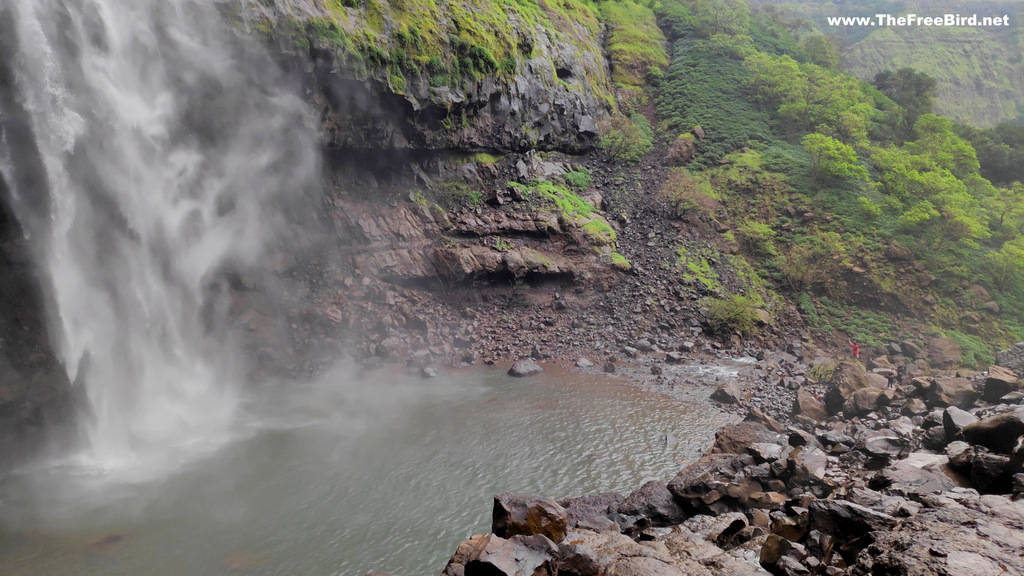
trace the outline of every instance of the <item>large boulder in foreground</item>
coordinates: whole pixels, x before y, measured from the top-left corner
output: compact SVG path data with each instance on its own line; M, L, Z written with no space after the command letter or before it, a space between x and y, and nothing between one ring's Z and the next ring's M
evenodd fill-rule
M555 499L507 493L495 495L492 516L492 530L497 536L508 537L519 535L543 535L556 543L564 539L567 529L567 512Z
M1012 574L1024 574L1024 501L1015 502L1005 497L988 495L979 496L971 491L954 491L941 494L926 494L919 497L924 507L918 514L884 530L873 532L874 541L858 558L849 573L856 574L887 574L909 576L953 575L962 576L1006 576Z
M555 576L558 572L555 562L558 554L558 547L544 536L517 536L507 539L492 534L474 536L460 544L444 571L442 576Z

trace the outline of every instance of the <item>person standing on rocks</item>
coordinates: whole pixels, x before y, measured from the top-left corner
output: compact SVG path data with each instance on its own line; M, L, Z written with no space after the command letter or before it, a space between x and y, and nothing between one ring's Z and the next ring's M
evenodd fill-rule
M849 342L852 348L852 356L854 360L859 360L859 345L853 341L851 339Z

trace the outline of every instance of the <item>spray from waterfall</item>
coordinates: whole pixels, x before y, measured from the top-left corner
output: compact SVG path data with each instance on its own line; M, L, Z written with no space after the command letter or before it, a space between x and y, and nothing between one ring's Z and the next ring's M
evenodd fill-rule
M227 327L228 298L224 270L257 265L289 224L285 207L318 185L319 165L315 136L302 101L290 93L267 55L225 25L209 2L191 0L6 0L2 13L13 36L13 95L22 110L31 141L5 130L0 141L0 169L12 188L13 204L48 277L55 340L71 381L84 389L89 411L82 418L93 455L102 462L117 462L215 437L230 426L244 372ZM25 179L26 164L16 160L27 148L35 150L41 174Z

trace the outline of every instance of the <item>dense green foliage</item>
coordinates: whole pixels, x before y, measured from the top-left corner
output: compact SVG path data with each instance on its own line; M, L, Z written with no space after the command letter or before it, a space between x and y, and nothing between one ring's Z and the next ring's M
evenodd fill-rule
M810 2L798 0L770 0L782 3L769 5L796 21L802 20L832 38L843 50L843 69L863 80L870 80L881 72L903 68L925 73L936 80L935 111L959 121L985 127L1021 118L1024 111L1024 59L1021 55L1024 38L1021 7L1019 0L930 0L926 3L908 0L845 0L841 2ZM826 18L838 16L873 16L877 14L903 15L907 13L926 15L956 14L985 16L1010 15L1010 25L1006 27L928 26L830 26ZM904 126L908 132L915 122L910 110L911 119Z
M695 0L663 0L656 10L667 37L674 40L673 57L657 98L663 138L670 141L700 125L707 137L694 141L695 155L687 169L672 169L661 190L681 214L696 212L734 225L728 235L754 263L753 268L763 279L791 290L806 321L824 334L851 338L870 345L905 337L901 322L925 326L929 333L954 335L965 349L964 361L982 366L991 361L991 348L1024 337L1024 154L1024 127L1008 124L985 130L966 128L932 112L936 83L922 71L907 68L878 73L874 87L838 70L835 46L821 35L792 36L803 24L798 16L781 8L746 10L731 2L719 2L718 13L738 15L715 24L705 16L710 13ZM720 326L733 326L739 305L727 296L707 304ZM691 254L685 261L694 278L717 278L722 272ZM763 41L766 29L775 31L770 42Z
M708 166L715 164L730 152L744 146L750 141L770 141L772 121L769 113L759 108L745 96L744 86L749 76L742 63L704 42L681 40L676 42L674 56L668 72L662 81L657 111L665 121L665 131L672 136L691 131L696 126L701 126L707 134L705 138L696 142L697 155L694 161L697 165Z
M902 122L900 135L909 138L912 127L923 114L929 114L933 111L936 82L934 78L910 68L901 68L895 71L885 70L876 74L873 83L885 95L903 108Z

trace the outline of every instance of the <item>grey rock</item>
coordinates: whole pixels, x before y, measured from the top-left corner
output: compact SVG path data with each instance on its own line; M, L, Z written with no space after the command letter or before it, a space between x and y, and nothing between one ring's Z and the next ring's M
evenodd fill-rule
M533 358L524 358L515 362L508 372L509 375L515 377L525 377L543 372L543 370Z

